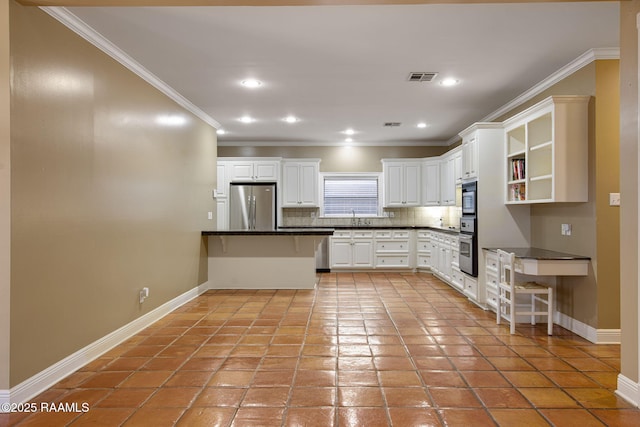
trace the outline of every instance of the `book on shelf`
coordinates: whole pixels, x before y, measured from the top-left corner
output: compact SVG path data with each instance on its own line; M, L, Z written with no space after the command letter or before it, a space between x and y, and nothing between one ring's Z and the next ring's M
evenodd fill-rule
M525 179L525 159L512 159L511 162L511 172L512 180L518 180Z
M526 200L526 185L524 184L511 184L510 187L510 200L513 201L522 201Z

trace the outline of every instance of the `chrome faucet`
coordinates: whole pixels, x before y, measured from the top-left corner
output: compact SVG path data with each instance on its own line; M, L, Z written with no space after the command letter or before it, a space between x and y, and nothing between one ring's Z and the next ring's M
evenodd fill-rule
M356 222L355 211L356 210L352 209L352 218L351 225L354 226L356 225Z

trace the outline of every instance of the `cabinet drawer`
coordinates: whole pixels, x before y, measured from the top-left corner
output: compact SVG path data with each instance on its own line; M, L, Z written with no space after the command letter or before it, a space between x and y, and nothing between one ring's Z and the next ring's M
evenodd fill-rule
M489 288L496 289L497 291L498 283L498 275L488 271L486 273L486 285L489 290Z
M422 240L417 242L417 251L420 252L430 252L431 250L431 242Z
M349 230L335 230L333 234L333 237L336 238L351 238L352 234L353 233Z
M396 239L409 239L409 231L405 230L396 230L394 231L393 232L393 238Z
M498 272L498 258L496 254L492 252L485 252L485 263L487 271Z
M409 256L376 256L376 267L386 268L393 267L400 267L404 268L409 267Z
M478 290L477 282L476 280L468 276L464 275L464 293L471 298L475 300L477 300L477 288Z
M432 233L428 231L420 230L418 230L417 235L418 239L426 239L431 238Z
M390 230L379 230L375 232L375 238L378 239L391 239L392 237L392 231Z
M487 297L486 301L487 305L493 309L493 311L497 311L497 300L498 298L497 293L491 292L487 289Z
M431 256L429 255L418 255L417 260L417 267L420 268L431 268Z
M352 233L353 238L372 238L373 236L373 231L367 230L353 230Z
M409 248L409 244L408 241L396 241L392 240L390 241L384 241L376 242L376 252L408 252Z

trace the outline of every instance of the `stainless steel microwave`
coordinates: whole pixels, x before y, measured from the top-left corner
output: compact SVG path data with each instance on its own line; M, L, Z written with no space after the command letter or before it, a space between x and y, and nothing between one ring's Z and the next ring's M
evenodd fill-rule
M462 184L462 215L468 215L475 216L477 207L477 182L472 182Z

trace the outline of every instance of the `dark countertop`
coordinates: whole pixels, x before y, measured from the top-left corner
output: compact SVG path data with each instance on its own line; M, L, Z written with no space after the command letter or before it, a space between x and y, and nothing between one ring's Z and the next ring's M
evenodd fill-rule
M507 252L511 252L515 254L516 258L526 259L547 260L590 260L590 257L559 252L543 249L530 247L528 248L499 248ZM498 248L483 248L484 249L492 252L496 252Z
M202 236L229 236L234 235L238 236L242 235L249 236L270 235L283 236L308 236L312 235L317 236L331 236L333 233L333 228L279 228L275 230L222 230L202 231Z
M451 233L452 234L458 234L460 230L457 228L427 226L401 226L393 225L389 226L383 225L365 225L361 226L343 225L336 225L332 226L327 226L326 229L339 229L346 230L344 229L357 230L378 230L382 229L401 230L431 230ZM284 226L279 228L280 230L295 229L303 230L306 229L323 229L326 227L317 226L306 228L308 227L292 227Z

